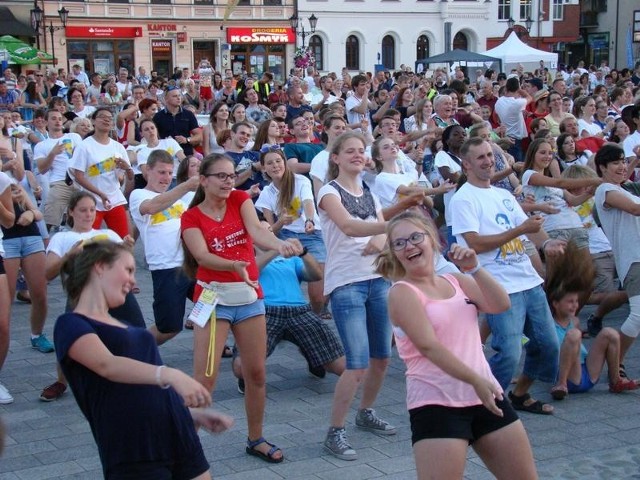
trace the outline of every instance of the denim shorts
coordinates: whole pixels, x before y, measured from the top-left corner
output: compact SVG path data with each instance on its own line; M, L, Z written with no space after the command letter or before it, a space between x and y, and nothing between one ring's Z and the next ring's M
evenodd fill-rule
M391 343L392 331L387 308L387 295L390 283L379 277L373 279L352 283L336 288L330 295L332 314L346 353L347 369L366 369L369 364L369 358L386 359L391 356Z
M278 238L285 240L292 238L298 239L304 247L306 247L316 260L318 263L326 263L326 250L321 231L317 231L317 230L310 234L304 233L298 233L282 228L278 234Z
M42 237L38 236L29 236L23 237L3 239L2 242L5 252L4 258L6 259L23 258L39 252L44 252L44 245Z
M246 305L234 306L217 305L215 309L216 316L216 320L227 320L231 325L235 325L247 319L265 314L265 307L263 299L259 299L254 302Z

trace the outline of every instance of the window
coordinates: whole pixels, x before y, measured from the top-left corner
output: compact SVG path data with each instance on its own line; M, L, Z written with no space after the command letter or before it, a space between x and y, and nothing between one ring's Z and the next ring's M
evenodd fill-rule
M350 35L346 41L346 60L345 65L348 70L360 70L359 49L359 42L358 38L354 35Z
M633 42L635 43L640 42L640 10L635 10L634 13L633 34Z
M421 35L417 41L416 56L416 60L424 59L429 57L429 41L427 35Z
M282 0L263 0L263 5L268 6L281 6L282 4Z
M194 5L199 5L197 6L206 5L213 5L213 0L194 0Z
M508 20L511 16L511 0L499 0L498 3L498 19L501 20Z
M453 40L453 49L468 50L468 42L467 38L465 34L461 32L458 32L455 36Z
M315 65L316 70L320 71L324 70L323 65L323 43L321 38L317 35L313 35L309 41L309 47L313 53L315 60L316 60Z
M531 1L533 0L520 0L520 19L523 21L527 19L528 18L532 18L532 6Z
M552 17L553 20L563 20L563 10L564 0L553 0L553 4Z
M382 63L386 69L395 69L395 42L394 38L390 35L386 35L382 41Z

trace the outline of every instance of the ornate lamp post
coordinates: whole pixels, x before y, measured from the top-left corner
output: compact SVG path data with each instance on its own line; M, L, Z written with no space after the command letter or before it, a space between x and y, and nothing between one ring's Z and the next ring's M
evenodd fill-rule
M57 63L55 53L54 32L66 28L69 12L64 6L58 12L59 18L62 25L60 26L54 26L51 20L47 27L44 12L36 2L34 8L30 10L30 14L31 24L36 34L36 45L39 50L40 48L40 29L42 26L42 33L46 33L48 31L50 35L53 60L54 67Z
M310 31L306 31L303 23L300 28L302 29L298 30L299 24L299 19L296 13L289 18L291 27L297 35L302 37L302 48L305 49L305 41L306 37L311 35L315 33L318 18L313 14L308 18L310 29Z

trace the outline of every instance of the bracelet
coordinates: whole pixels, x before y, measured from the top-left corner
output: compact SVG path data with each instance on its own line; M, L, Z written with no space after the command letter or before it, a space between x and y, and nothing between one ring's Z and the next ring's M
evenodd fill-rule
M549 238L550 239L545 240L542 245L541 248L542 251L544 251L547 244L553 240Z
M466 270L462 270L462 273L469 275L473 275L479 271L482 268L480 264L478 263L476 266L470 269Z
M166 367L163 365L161 365L157 367L155 375L156 383L157 385L163 389L167 389L171 387L169 386L171 385L162 383L161 376L161 374L162 370Z
M305 247L303 247L303 249L302 253L297 256L301 258L308 254L308 249L305 245Z
M306 223L310 223L315 226L315 224L313 220L308 218L308 219L305 220L305 226L306 224Z

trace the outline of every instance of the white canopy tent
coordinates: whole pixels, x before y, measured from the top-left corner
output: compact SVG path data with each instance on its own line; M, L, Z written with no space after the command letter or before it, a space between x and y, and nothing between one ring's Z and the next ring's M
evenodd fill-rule
M554 70L557 66L558 54L536 49L527 45L519 39L516 33L512 31L508 38L501 44L483 53L483 55L500 58L505 72L507 72L519 63L525 67L525 70L533 70L539 67L540 60L544 61L546 66Z

